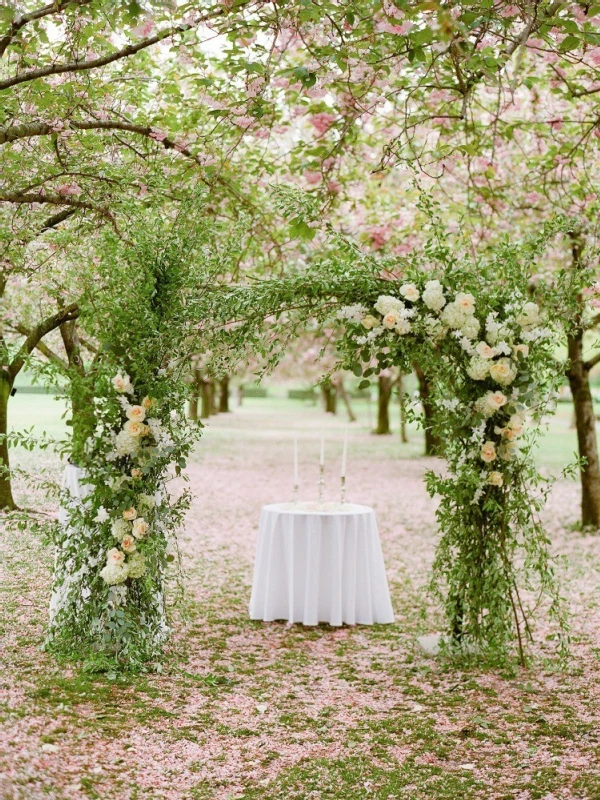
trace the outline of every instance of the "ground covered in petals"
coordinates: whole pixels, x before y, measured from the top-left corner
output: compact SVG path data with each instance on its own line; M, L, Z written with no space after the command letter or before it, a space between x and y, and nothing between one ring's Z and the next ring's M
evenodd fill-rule
M528 668L496 669L429 658L417 646L416 637L436 630L440 619L425 591L436 538L433 501L426 494L422 476L436 460L420 458L421 436L412 430L410 444L401 446L396 436L372 437L365 414L351 429L348 498L375 506L397 620L394 625L332 629L251 622L247 615L259 511L263 504L291 498L291 430L299 432L303 495L316 495L318 449L323 415L315 407L256 400L212 420L189 471L196 499L181 539L186 596L177 613L176 632L161 674L94 676L75 666L60 665L42 651L52 557L50 548L30 533L2 535L0 558L1 615L0 620L0 796L1 800L76 799L268 800L322 798L416 800L471 798L531 800L600 797L600 611L600 537L576 531L578 485L560 480L545 515L555 551L566 557L561 576L572 616L572 662L563 670L552 656L552 630L542 622L536 628L535 659ZM327 420L327 494L335 499L345 420ZM37 466L57 468L48 455Z

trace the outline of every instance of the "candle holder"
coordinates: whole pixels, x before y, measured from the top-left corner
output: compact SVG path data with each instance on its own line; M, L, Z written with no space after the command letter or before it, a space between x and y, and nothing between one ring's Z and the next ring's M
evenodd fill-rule
M345 502L346 484L346 480L345 476L341 476L341 483L340 490L341 500L341 504L342 506Z
M324 464L320 464L319 467L318 493L319 503L323 503L324 487L325 483L324 478Z

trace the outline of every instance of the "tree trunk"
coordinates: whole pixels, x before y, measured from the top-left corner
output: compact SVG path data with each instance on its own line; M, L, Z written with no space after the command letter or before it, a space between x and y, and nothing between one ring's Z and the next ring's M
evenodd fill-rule
M212 380L203 377L201 384L201 418L208 418L213 412L214 414L213 384Z
M389 406L392 390L392 379L388 376L380 375L378 381L378 416L377 427L374 434L383 435L391 433L389 414Z
M434 433L432 427L434 414L432 405L429 399L430 395L430 386L427 378L419 366L415 364L415 370L419 384L419 394L423 410L424 419L425 449L424 453L426 456L440 454L441 443L438 437Z
M221 379L219 385L219 412L226 413L230 411L229 404L229 378L230 377L226 376Z
M335 389L330 383L320 385L324 404L325 412L328 413L336 414L337 410L337 397Z
M0 370L0 509L7 510L12 510L16 508L12 492L10 473L9 454L8 442L6 437L8 432L8 404L12 388L12 381L9 379L4 370Z
M191 392L188 404L188 419L195 422L198 422L198 411L199 399L201 391L202 381L200 370L196 367L193 367L192 372Z
M404 388L404 375L400 372L397 382L399 398L400 424L400 437L402 443L408 443L406 416L406 396Z
M349 397L345 387L343 378L341 376L336 384L336 388L338 396L342 399L347 411L349 422L356 422L356 417L351 406Z
M586 459L586 464L581 466L581 519L583 526L590 526L600 529L600 466L595 424L595 416L589 378L590 369L593 365L585 362L583 352L583 341L585 328L583 318L584 299L580 296L579 310L567 339L569 360L567 374L573 399L578 442L579 457ZM584 243L580 232L570 232L571 239L573 270L581 269Z
M600 528L600 466L595 421L595 416L588 372L583 359L583 330L578 328L568 339L569 366L567 374L573 398L578 444L579 458L586 458L586 464L581 467L581 509L582 525Z

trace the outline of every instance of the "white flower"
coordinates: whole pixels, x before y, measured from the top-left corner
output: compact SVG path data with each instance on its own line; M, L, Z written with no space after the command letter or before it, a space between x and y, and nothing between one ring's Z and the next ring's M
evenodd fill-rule
M494 411L498 410L508 402L506 395L499 391L494 392L490 392L485 395L485 400L488 406Z
M469 377L477 381L485 380L489 374L490 365L488 361L478 356L474 356L471 360L469 365L466 370Z
M529 328L537 325L540 321L540 310L537 304L532 302L528 302L523 307L521 312L516 319L517 324L524 328Z
M102 523L106 522L109 518L109 515L104 506L100 506L94 519L95 522Z
M405 335L407 334L412 330L410 322L406 319L400 319L394 329L399 335Z
M461 309L464 313L469 314L473 314L475 309L475 300L472 294L468 293L459 292L456 296L454 302L457 308Z
M367 342L371 342L383 334L385 330L383 326L379 326L368 332L366 338Z
M459 329L466 323L466 314L453 303L449 303L443 310L441 316L442 321L449 327L455 329Z
M134 579L142 577L146 571L146 566L144 557L140 552L135 552L128 558L127 566L128 576Z
M107 565L122 565L125 559L125 555L122 551L117 548L113 548L107 552Z
M489 463L495 460L497 456L494 442L487 440L489 441L484 442L481 448L480 454L483 461Z
M124 456L133 455L139 449L140 443L140 436L132 436L127 430L123 429L117 434L115 442L115 451L118 456Z
M486 359L490 359L497 355L497 351L483 340L476 345L475 350L477 354L482 358Z
M137 422L143 422L146 416L146 412L145 408L141 405L133 405L126 411L126 415L130 421Z
M488 483L494 486L501 487L504 481L502 473L498 471L492 471L489 475L488 479Z
M427 334L435 341L444 337L447 331L447 329L440 320L430 315L429 315L424 318L424 324Z
M487 340L493 345L497 342L500 326L496 319L496 312L491 312L486 319L486 324Z
M112 585L122 583L128 578L129 570L127 566L123 564L119 565L115 564L108 564L100 571L100 576L107 584Z
M504 341L499 341L496 347L497 354L501 354L509 356L512 354L512 348Z
M461 326L460 329L464 336L469 339L473 339L477 337L480 329L480 324L476 317L470 315Z
M131 529L129 522L121 518L117 518L119 519L114 520L111 526L111 531L114 538L121 542L122 538L129 533Z
M134 553L137 547L135 539L133 535L127 534L123 539L121 545L124 552L128 554Z
M133 523L132 530L133 536L137 539L141 539L145 537L149 529L149 524L141 517L136 519Z
M360 322L366 310L363 305L358 304L346 306L338 310L336 317L340 320L350 320L356 322Z
M440 311L446 303L441 283L437 280L433 280L426 283L422 296L424 304L430 309L434 311Z
M393 329L397 326L400 321L400 315L390 310L383 318L383 326L389 330Z
M130 436L137 437L142 436L146 434L148 429L146 425L143 422L128 420L125 424L123 428Z
M137 502L138 508L139 510L146 509L151 510L155 505L154 495L143 493L138 495Z
M419 291L414 283L408 283L402 285L399 290L400 294L407 300L411 302L415 302L419 299L420 295Z
M118 373L112 380L113 386L117 392L122 393L130 393L134 390L129 377L125 372L124 374Z
M137 515L137 511L136 511L135 507L132 506L122 512L122 516L124 520L128 520L131 521L135 519Z
M502 385L508 385L513 382L516 376L516 371L511 360L507 358L504 358L492 363L489 368L490 374L493 380Z
M381 295L374 306L376 311L385 317L388 313L393 312L399 317L401 310L405 308L404 304L400 299L386 295Z

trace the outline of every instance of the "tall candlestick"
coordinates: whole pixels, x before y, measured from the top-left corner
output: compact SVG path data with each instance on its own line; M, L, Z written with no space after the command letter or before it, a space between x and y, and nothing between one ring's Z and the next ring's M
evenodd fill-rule
M341 475L342 479L346 477L347 457L348 433L348 427L345 428L344 437L343 452L342 456Z

